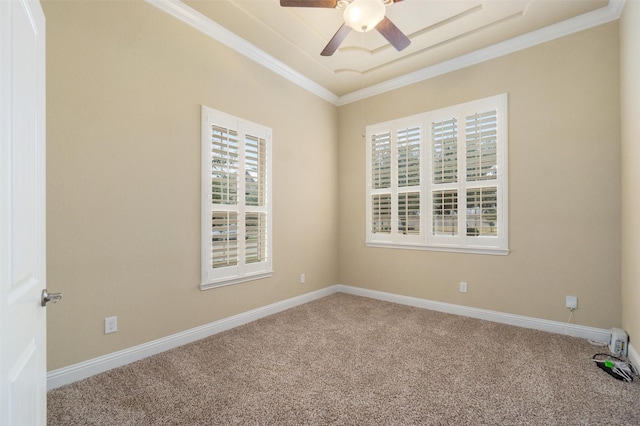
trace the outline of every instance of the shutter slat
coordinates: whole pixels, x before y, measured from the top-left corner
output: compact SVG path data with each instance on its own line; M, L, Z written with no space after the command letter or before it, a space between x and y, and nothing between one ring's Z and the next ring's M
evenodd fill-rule
M246 213L245 220L246 233L245 240L245 259L246 263L252 263L267 261L266 242L267 235L266 232L266 214L262 213Z
M391 231L391 194L377 194L372 196L372 233L382 233L389 234Z
M420 126L401 129L397 131L397 151L398 165L398 187L415 186L420 184L420 137Z
M237 213L233 212L217 211L213 211L211 221L211 235L212 269L229 266L234 266L238 264L238 243L237 239L238 233L238 222Z
M266 142L264 139L249 135L246 135L245 140L245 204L251 206L263 206L266 194L265 190L266 186Z
M497 224L497 213L498 209L497 196L497 187L486 187L486 188L467 189L467 214L466 218L467 236L497 236L498 231Z
M433 235L458 235L458 211L457 190L449 190L447 191L436 191L432 193L432 231Z
M457 118L452 118L445 121L431 123L432 141L432 176L434 184L457 182Z
M385 133L375 134L371 136L372 156L371 160L372 168L372 184L374 189L389 188L391 185L391 133L386 131Z
M467 145L467 181L474 181L491 180L497 178L497 111L493 110L470 115L466 117L466 124L465 128Z
M398 194L398 232L407 235L420 235L420 192L408 192Z
M236 204L237 200L238 178L237 174L238 170L238 136L236 131L231 130L215 125L211 125L211 163L212 197L211 202L214 204Z

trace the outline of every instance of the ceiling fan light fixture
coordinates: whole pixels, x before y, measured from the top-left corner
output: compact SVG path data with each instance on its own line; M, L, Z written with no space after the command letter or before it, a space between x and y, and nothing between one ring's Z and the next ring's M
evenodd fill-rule
M344 12L344 18L345 24L359 32L366 32L375 28L377 24L381 22L385 15L386 8L383 0L353 0L346 8Z

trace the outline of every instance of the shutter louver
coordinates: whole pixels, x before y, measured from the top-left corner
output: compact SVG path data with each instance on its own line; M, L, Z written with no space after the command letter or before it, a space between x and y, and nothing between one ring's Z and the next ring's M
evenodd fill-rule
M245 138L245 202L247 206L264 206L266 175L266 142L264 139L248 135Z
M486 112L473 114L466 117L465 129L466 139L467 181L474 181L497 179L497 111L493 110Z
M262 262L266 260L266 215L263 213L247 213L245 220L246 231L245 240L245 263L251 263Z
M245 170L245 203L247 210L263 207L265 203L266 191L266 140L246 134L244 148ZM267 217L264 212L256 211L247 211L245 215L245 263L249 264L266 261L267 255L266 247L267 229L266 223Z
M458 121L455 117L448 120L431 123L432 139L432 163L433 183L437 184L444 183L452 183L457 182L457 165L458 161L457 148L457 123Z
M467 232L467 236L497 236L497 187L486 187L488 188L467 189L467 216L466 220Z
M238 220L236 212L216 211L212 211L211 230L212 257L211 262L212 269L230 266L234 266L238 264L238 243L237 239L238 233Z
M458 209L457 190L451 190L449 191L435 191L432 195L432 208L433 214L432 218L433 222L433 235L458 235Z
M382 233L389 234L391 230L391 194L377 194L372 196L372 233Z
M398 178L398 187L416 186L420 185L420 145L421 139L420 126L403 129L398 130L397 137Z
M214 125L211 125L211 188L212 192L211 201L215 204L237 204L238 180L238 135L236 131L231 130Z
M408 192L406 193L402 193L398 195L398 231L403 234L408 235L420 235L420 192Z
M391 132L384 132L386 133L374 134L371 138L371 146L372 182L372 189L390 188L391 184Z

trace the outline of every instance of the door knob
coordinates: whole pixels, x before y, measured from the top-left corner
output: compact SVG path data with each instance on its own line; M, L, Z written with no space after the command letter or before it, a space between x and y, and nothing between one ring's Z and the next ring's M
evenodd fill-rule
M48 302L55 303L59 302L62 298L62 294L60 293L48 293L46 288L42 291L41 300L41 304L44 308Z

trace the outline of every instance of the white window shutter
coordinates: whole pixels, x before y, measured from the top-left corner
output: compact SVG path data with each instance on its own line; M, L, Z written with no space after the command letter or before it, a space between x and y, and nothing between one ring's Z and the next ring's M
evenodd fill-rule
M391 163L392 159L391 154L391 131L378 134L371 135L371 150L372 188L375 189L390 188L391 184Z
M433 183L435 184L456 182L458 171L458 121L456 117L445 120L431 123L432 151L432 167Z
M465 122L466 144L466 161L467 181L473 181L496 179L498 171L497 166L497 139L498 135L497 122L497 109L485 112L477 113L467 116Z
M503 94L412 116L367 126L367 244L371 246L393 247L495 254L508 254L507 151L507 95Z
M271 130L263 126L202 106L203 201L202 224L202 277L201 290L270 276L272 263L271 254L272 205L271 198Z

